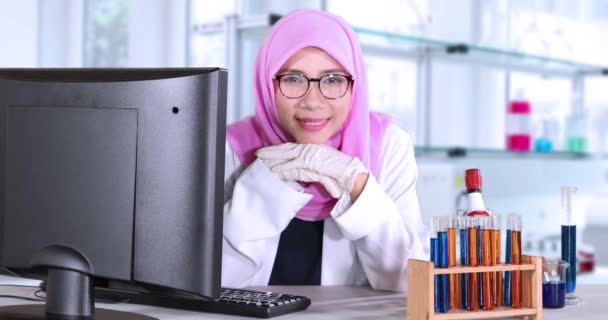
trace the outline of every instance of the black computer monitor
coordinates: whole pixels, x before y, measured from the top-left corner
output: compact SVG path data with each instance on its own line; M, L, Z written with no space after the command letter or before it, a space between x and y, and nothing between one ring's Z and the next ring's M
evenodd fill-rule
M0 69L0 266L22 277L46 280L46 313L49 317L65 315L88 317L94 312L93 286L105 287L118 284L137 285L151 291L179 292L218 299L220 293L227 77L226 70L218 68L191 68L187 69ZM4 307L0 312L22 312L16 307ZM43 312L44 308L25 311L28 315ZM97 312L96 319L104 312Z

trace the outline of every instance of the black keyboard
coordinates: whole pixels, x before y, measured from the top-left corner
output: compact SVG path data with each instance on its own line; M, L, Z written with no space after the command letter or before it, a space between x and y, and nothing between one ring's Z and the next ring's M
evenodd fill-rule
M178 297L173 296L169 298L152 294L99 288L95 288L95 298L112 302L125 302L137 304L151 305L171 308L205 312L226 314L260 318L269 318L285 314L299 311L307 309L311 302L307 297L270 292L264 292L242 289L236 289L222 288L220 299L216 300L208 300L191 297L182 296Z

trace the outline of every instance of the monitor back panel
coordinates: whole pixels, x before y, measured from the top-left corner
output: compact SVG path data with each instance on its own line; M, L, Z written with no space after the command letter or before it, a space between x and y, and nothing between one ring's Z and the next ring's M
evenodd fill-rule
M48 244L65 245L84 253L98 276L130 279L133 247L132 231L134 224L133 217L135 181L137 125L137 111L133 109L54 107L50 108L43 105L12 105L5 108L6 137L4 141L6 150L5 179L5 206L3 238L3 258L18 267L27 267L36 252Z
M96 276L164 286L210 296L220 295L221 263L227 72L220 69L198 71L184 77L153 79L162 76L162 70L141 71L138 81L113 81L119 77L133 76L133 72L109 71L104 81L72 81L83 77L70 71L63 75L67 82L45 81L18 81L2 79L0 69L0 169L0 200L6 221L0 223L0 266L14 261L26 265L33 249L43 242L55 241L70 244L90 259ZM23 232L37 234L24 241ZM14 250L14 242L20 243L19 250ZM167 75L174 76L176 71L172 68ZM91 78L99 78L99 74L92 74Z

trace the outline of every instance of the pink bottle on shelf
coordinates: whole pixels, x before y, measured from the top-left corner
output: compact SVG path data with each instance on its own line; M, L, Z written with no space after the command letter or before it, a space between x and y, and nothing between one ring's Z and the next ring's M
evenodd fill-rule
M506 124L506 149L509 151L529 151L531 147L532 136L531 131L531 108L530 103L522 98L523 99L517 99L510 102L507 107Z

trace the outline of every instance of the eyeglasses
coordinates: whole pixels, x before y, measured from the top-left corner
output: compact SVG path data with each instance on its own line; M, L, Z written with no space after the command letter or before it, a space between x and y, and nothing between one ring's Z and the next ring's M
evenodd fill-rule
M296 99L304 97L307 93L310 86L310 82L318 82L319 90L322 96L328 99L340 99L347 93L350 82L354 81L354 77L337 74L328 74L318 78L309 78L301 74L283 74L274 76L273 79L278 81L280 91L283 96L290 99Z

